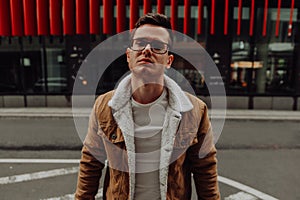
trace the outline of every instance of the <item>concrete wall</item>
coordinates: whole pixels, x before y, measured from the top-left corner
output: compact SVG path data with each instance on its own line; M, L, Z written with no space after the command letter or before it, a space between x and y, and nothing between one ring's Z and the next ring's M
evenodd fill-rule
M237 96L239 97L231 96L227 96L225 100L226 100L226 104L227 108L234 109L248 109L248 97L243 97ZM213 98L214 104L215 105L212 105L211 98L208 96L199 96L199 98L205 102L207 104L208 108L211 108L211 106L214 106L215 109L218 109L223 108L224 103L224 97L219 97L217 96Z
M3 96L0 96L0 107L4 107L4 103Z
M231 109L248 109L249 99L248 97L236 96L228 96L227 99L227 107Z
M71 106L71 102L70 98L72 97L60 96L47 96L46 98L47 103L47 107L69 107Z
M66 97L61 95L55 96L32 95L31 95L27 95L29 96L26 96L27 107L70 107L71 105L70 101ZM14 108L17 107L25 107L25 101L24 96L0 96L0 107Z
M254 97L253 100L253 108L256 109L262 109L271 110L272 108L272 97Z
M3 107L23 107L25 106L24 101L24 96L4 96L2 97L3 99Z
M253 97L253 109L262 110L293 110L294 102L294 101L293 97ZM249 107L249 97L241 96L229 96L226 98L227 104L227 109L248 109ZM211 108L211 106L210 97L199 97L209 106L207 107ZM297 110L300 110L300 98L298 98L297 103L298 101ZM218 99L223 99L221 98L215 97L217 106L215 108L219 109L218 108Z
M272 109L277 110L291 110L293 109L294 99L291 97L273 97L272 108Z
M294 101L292 97L254 97L253 99L253 103L254 109L258 109L275 110L293 110L293 107ZM299 102L299 99L298 100Z
M31 95L26 97L27 103L27 107L72 107L72 99L76 101L76 107L91 107L96 96L91 96L83 95L79 96L67 97L62 95L50 96L43 96ZM253 108L259 110L293 110L294 100L292 97L253 97ZM248 109L249 103L249 97L241 96L227 96L226 101L227 109ZM9 96L0 96L0 107L25 107L24 96L18 96L13 95ZM214 109L218 109L222 108L224 97L214 97ZM211 108L211 97L207 96L199 96L208 106L208 108ZM297 100L297 110L300 110L300 97Z
M46 107L46 96L37 96L33 95L35 96L27 96L27 106L30 107Z

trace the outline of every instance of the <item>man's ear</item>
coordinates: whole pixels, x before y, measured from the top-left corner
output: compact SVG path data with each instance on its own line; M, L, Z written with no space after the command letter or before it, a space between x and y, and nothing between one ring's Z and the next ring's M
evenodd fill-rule
M174 59L174 55L173 54L169 54L171 55L168 55L167 68L169 69L170 68L172 64Z
M130 54L130 49L128 47L126 50L126 54L127 62L129 62Z

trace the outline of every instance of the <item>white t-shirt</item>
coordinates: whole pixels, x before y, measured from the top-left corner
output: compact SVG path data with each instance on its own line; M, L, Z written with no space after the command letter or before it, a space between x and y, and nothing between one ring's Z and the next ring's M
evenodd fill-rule
M137 200L141 199L142 200L147 199L156 200L160 200L159 172L160 155L161 141L161 134L163 126L166 110L168 104L167 97L167 93L165 89L158 99L151 103L147 104L141 104L132 99L132 107L134 123L135 135L136 163L136 172L135 195L134 199Z

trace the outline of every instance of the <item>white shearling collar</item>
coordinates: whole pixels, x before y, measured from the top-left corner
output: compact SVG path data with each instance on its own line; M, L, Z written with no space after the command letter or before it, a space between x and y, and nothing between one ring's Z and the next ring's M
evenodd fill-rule
M179 112L186 112L192 109L194 107L193 106L189 99L185 94L177 83L166 75L164 75L164 80L165 86L167 89L169 97L169 106L173 109ZM112 98L108 103L108 104L114 111L118 110L124 106L130 99L132 95L131 80L131 74L127 76L121 81L116 89L114 94Z

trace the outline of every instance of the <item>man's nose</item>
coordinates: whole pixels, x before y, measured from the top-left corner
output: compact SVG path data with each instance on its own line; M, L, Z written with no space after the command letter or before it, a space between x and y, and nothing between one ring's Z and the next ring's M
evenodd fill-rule
M145 51L146 49L151 50L151 46L149 42L145 47Z
M148 43L145 47L143 51L144 54L147 55L145 54L150 55L151 53L151 45Z

